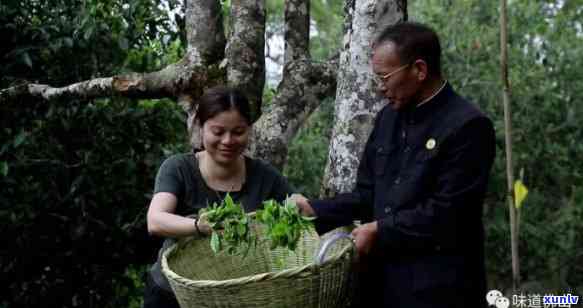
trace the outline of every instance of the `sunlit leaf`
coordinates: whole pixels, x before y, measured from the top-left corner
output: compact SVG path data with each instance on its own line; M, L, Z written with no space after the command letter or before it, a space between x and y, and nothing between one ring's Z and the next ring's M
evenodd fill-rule
M32 68L32 61L29 54L27 53L29 52L26 52L22 53L22 59L25 64L30 68Z
M129 47L129 40L128 42L127 38L123 37L119 39L119 47L123 50L127 50Z
M65 44L65 46L69 47L69 48L73 47L73 40L69 37L64 38L63 40Z
M15 148L20 146L25 140L27 136L25 132L23 131L21 131L16 137L14 140L14 144L13 142Z
M7 162L5 161L1 161L0 164L0 172L3 176L7 176L8 174L9 166Z

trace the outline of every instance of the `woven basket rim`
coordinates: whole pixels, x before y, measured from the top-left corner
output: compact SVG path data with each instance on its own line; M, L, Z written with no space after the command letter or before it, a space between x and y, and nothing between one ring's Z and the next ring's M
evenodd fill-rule
M235 286L253 282L266 281L278 278L292 278L306 272L310 273L316 271L320 268L331 263L338 262L342 259L345 258L348 252L354 254L353 247L352 245L347 245L341 249L339 253L327 259L319 265L314 263L313 261L305 265L277 271L273 271L236 278L221 280L194 280L183 277L179 275L169 268L167 257L177 248L180 242L176 242L166 249L163 253L161 263L162 271L168 279L187 287L224 287ZM201 240L202 238L191 237L191 238L186 239L190 241ZM350 258L354 258L352 254Z

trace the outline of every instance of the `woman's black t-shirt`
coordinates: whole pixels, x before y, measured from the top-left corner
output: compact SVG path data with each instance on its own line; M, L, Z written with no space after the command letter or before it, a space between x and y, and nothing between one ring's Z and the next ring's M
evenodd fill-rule
M177 203L175 214L183 216L194 216L198 214L199 210L223 199L226 193L210 189L201 175L197 159L194 153L175 154L163 162L156 177L154 193L165 192L174 194L177 198ZM261 205L264 200L274 199L281 202L294 191L285 178L272 166L260 160L245 157L246 171L246 177L240 191L230 192L230 196L237 202L242 204L246 212L254 211ZM166 290L171 290L170 285L162 273L160 264L162 252L173 243L174 239L166 239L159 253L157 262L151 267L150 274L157 285Z

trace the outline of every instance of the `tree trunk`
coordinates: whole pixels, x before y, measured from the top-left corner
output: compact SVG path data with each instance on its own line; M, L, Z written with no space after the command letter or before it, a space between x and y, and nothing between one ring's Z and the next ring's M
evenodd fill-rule
M370 65L370 61L372 50L370 46L378 30L384 26L398 22L406 19L406 0L366 0L362 1L348 1L345 10L345 29L344 44L340 59L335 108L335 119L323 183L322 196L331 196L339 192L352 191L356 178L357 168L367 139L372 129L374 118L385 102L377 93L372 81L372 69Z
M229 39L226 50L228 78L229 84L239 88L245 93L252 105L252 109L255 120L260 116L263 90L265 81L265 67L264 46L266 13L264 0L232 0L231 5L231 19L232 34Z

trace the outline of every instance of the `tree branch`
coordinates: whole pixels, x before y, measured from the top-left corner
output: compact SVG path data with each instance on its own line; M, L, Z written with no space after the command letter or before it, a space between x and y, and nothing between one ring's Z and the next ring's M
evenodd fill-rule
M60 98L64 96L71 97L88 98L106 96L110 96L113 92L112 86L113 78L109 77L110 78L99 78L73 84L65 87L55 88L42 84L25 84L5 89L0 91L0 103L5 103L13 100L27 98L40 98L48 101Z
M273 99L273 103L268 112L263 115L254 126L254 137L251 143L251 155L267 160L277 168L281 170L285 164L285 160L287 156L288 145L307 118L320 104L327 97L333 97L336 90L336 73L338 64L336 60L331 60L327 62L314 62L306 59L289 62L284 68L285 76L278 88L278 93Z
M153 99L166 97L175 99L183 92L191 93L196 97L200 95L206 85L220 82L213 79L220 79L220 74L216 75L210 74L206 67L191 64L188 53L182 60L159 71L150 73L135 73L103 78L98 78L77 83L68 86L57 88L41 84L27 84L5 89L0 91L0 103L5 103L10 100L32 98L41 99L47 101L51 101L59 99L91 99L104 97L119 96L143 99Z
M308 0L286 0L285 5L285 28L284 32L285 48L285 53L284 64L294 60L305 58L309 58L309 38L310 16L310 6Z
M254 115L254 119L258 119L261 111L262 96L265 80L265 59L264 55L265 41L265 5L264 0L232 0L231 7L232 34L229 39L226 50L226 57L228 62L227 73L229 83L233 86L237 87L243 91L249 99L251 104Z

